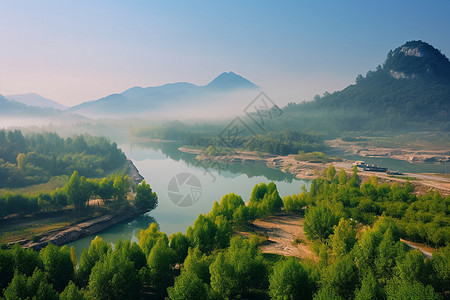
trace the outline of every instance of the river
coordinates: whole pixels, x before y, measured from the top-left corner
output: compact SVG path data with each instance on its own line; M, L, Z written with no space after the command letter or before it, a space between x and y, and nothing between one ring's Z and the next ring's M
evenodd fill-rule
M151 186L158 196L158 207L154 210L133 220L120 223L98 234L107 242L114 243L119 239L137 241L136 235L141 229L145 229L153 222L157 222L161 230L169 235L176 232L185 233L188 226L192 224L200 213L208 213L212 208L214 201L219 201L222 196L232 192L241 196L247 202L255 185L264 182L268 183L272 181L277 185L279 193L283 196L300 193L303 184L308 190L310 186L310 180L299 180L292 175L267 167L264 163L226 164L213 163L207 164L198 162L194 159L195 155L181 152L177 149L182 145L174 142L166 142L164 143L131 144L121 145L121 148L133 162L141 174ZM75 247L79 258L82 249L89 247L90 243L94 236L90 236L68 244ZM179 197L184 197L182 201L178 202Z

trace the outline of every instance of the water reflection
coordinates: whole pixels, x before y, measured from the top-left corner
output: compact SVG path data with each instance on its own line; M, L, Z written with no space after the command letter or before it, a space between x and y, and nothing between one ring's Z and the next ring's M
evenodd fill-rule
M162 159L169 158L175 161L183 161L189 166L199 169L203 169L206 173L212 170L217 172L221 176L228 178L235 178L245 173L250 178L258 176L263 176L272 181L282 181L290 183L295 180L295 176L289 173L285 173L277 169L273 169L266 166L265 162L239 163L227 163L207 161L200 162L195 159L196 154L187 153L179 151L178 148L184 145L180 142L144 142L140 143L129 144L128 149L124 149L128 156L134 160L140 161L151 158L156 159ZM148 151L148 149L158 150L156 151Z

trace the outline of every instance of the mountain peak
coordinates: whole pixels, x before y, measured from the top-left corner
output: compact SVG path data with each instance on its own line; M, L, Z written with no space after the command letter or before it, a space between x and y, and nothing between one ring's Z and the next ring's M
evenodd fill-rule
M410 41L392 51L390 51L384 64L384 69L389 72L392 77L396 79L411 79L421 77L440 79L446 79L450 78L450 63L447 57L440 52L440 51L429 44L420 40L416 41Z
M235 73L230 71L231 72L225 72L216 77L216 78L207 85L207 87L213 88L224 89L230 89L253 88L258 88L258 86L246 79L239 75Z

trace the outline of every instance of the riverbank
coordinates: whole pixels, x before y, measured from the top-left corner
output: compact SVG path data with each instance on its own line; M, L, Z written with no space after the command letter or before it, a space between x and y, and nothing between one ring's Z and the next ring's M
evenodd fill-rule
M77 212L72 209L65 209L60 211L46 212L19 218L14 218L6 220L2 220L0 234L0 242L11 244L18 244L25 248L29 248L40 249L50 242L56 245L63 245L77 240L87 236L95 234L126 220L133 219L147 212L146 210L138 209L131 205L125 206L117 210L109 208L103 206L103 201L99 199L91 199L89 202L89 210ZM127 163L126 168L129 179L132 186L141 183L144 178L130 159L127 159Z
M179 150L188 153L197 154L196 159L200 161L207 160L228 163L242 163L260 161L265 162L268 167L281 170L283 172L288 172L300 179L314 179L320 176L332 163L337 170L343 169L351 175L354 161L345 159L328 163L318 163L299 161L296 159L296 155L292 154L285 156L275 155L253 151L235 151L233 155L215 156L206 156L201 149L193 149L180 146ZM406 173L402 176L397 176L387 175L387 173L362 171L358 174L363 180L371 176L376 176L382 182L398 182L403 183L409 180L416 188L416 192L420 194L424 194L430 189L438 190L443 195L450 195L450 178L444 174L428 174Z
M129 178L133 185L137 185L141 183L145 178L139 173L139 171L132 161L131 159L127 159L128 168L127 166L128 174Z
M329 140L324 143L334 151L357 155L364 157L388 158L406 161L413 163L446 163L450 162L450 152L448 148L435 146L433 147L429 146L425 148L415 145L415 147L408 147L404 144L402 148L382 147L375 147L366 142L354 142L344 141L341 139L336 139L332 140Z
M123 221L132 219L145 213L146 209L138 209L132 206L130 206L117 213L104 215L90 220L75 224L71 224L59 229L45 233L37 240L26 240L18 241L18 244L25 248L31 248L38 250L46 246L50 242L55 245L59 246L73 242L84 237L96 234Z

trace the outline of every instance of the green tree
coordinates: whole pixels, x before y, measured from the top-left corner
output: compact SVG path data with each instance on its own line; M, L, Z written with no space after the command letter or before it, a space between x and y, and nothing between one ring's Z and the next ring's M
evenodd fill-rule
M2 291L7 287L14 275L14 257L10 250L6 250L0 249L0 296L2 295Z
M305 214L304 225L304 229L305 233L310 240L313 240L318 238L323 240L327 239L329 235L333 233L334 226L338 224L339 220L338 216L336 216L326 204L321 204L317 206L309 208Z
M416 281L409 282L396 279L392 279L394 280L389 281L386 287L386 295L388 300L433 300L442 299L439 295L434 292L433 288L429 285L426 286Z
M115 176L113 185L114 189L114 196L116 201L121 202L125 201L126 200L126 196L130 187L130 183L127 175L123 177L119 175L118 175L116 176Z
M77 286L71 281L69 283L61 294L60 293L59 299L62 300L85 300L86 298L83 291L79 290Z
M208 299L208 286L202 280L198 278L196 274L191 272L184 272L175 279L174 286L167 289L169 298L173 300L180 300L203 299Z
M198 246L201 251L205 253L209 253L215 248L216 242L217 225L208 217L202 214L200 214L194 223L193 227L188 227L187 234L186 234L189 239L192 246Z
M91 273L92 269L98 261L102 260L108 253L112 251L111 245L107 244L101 237L96 236L91 242L90 246L88 250L84 249L81 255L80 261L76 275L76 280L78 285L84 287L89 283L89 277Z
M180 232L179 233L175 233L170 236L169 239L169 245L172 250L173 250L174 254L175 262L180 263L182 263L185 259L188 254L189 244L189 239L184 235Z
M134 268L134 263L124 256L119 252L109 252L106 257L95 264L89 278L89 289L92 296L96 299L137 299L140 293L142 283L139 271Z
M333 180L336 174L336 170L334 166L332 165L334 164L330 164L329 168L326 171L326 176L328 180Z
M134 241L132 244L130 240L120 241L120 240L116 243L115 248L115 252L118 252L132 262L133 262L134 266L135 269L139 270L147 265L147 260L145 255L142 250Z
M226 299L230 299L232 295L238 294L239 290L239 286L237 278L235 276L235 272L234 268L230 264L225 261L225 256L223 253L219 253L215 261L211 264L210 268L211 278L211 288L219 295Z
M207 256L200 251L198 247L193 248L189 248L188 253L183 265L183 270L187 272L193 273L204 282L208 284L210 283L210 273L209 268L213 260L213 256Z
M345 170L341 168L338 175L338 180L340 185L345 185L347 182L347 175Z
M216 235L215 237L218 248L225 248L229 245L231 236L233 231L232 230L231 224L227 221L226 217L222 215L216 217L215 222L217 229Z
M155 192L152 192L151 186L144 181L146 180L143 180L140 184L136 186L135 191L136 191L135 202L136 207L143 209L152 210L157 206L158 202L158 198Z
M322 287L326 286L335 291L337 295L345 299L347 299L354 295L355 289L359 283L357 270L356 265L351 256L347 256L337 260L335 263L334 263L325 268L322 273L321 279L321 283Z
M41 270L36 268L31 277L27 277L26 275L21 274L16 271L14 276L11 282L7 288L4 292L5 299L9 300L22 299L50 300L58 300L59 298L57 292L53 288L52 284L48 283L45 273Z
M373 272L369 269L365 276L363 278L361 282L361 287L355 291L355 300L370 300L383 299L385 298L384 291L380 284L378 282L373 274Z
M143 230L142 230L138 233L138 237L139 245L142 249L145 255L148 256L150 253L154 245L155 245L159 238L163 237L164 238L168 241L167 236L166 234L160 231L159 230L158 226L156 223L152 223L147 229Z
M69 281L74 279L74 266L72 262L69 248L66 246L60 248L57 246L49 243L47 246L40 251L40 256L43 262L45 271L47 275L49 280L57 291L63 291Z
M334 227L334 233L330 237L330 241L333 251L335 255L340 256L345 255L350 252L356 242L356 233L352 225L351 221L343 218L341 218L338 225Z
M157 290L162 291L166 290L167 287L171 285L172 281L172 267L174 259L173 257L174 255L172 249L169 248L167 238L161 237L157 240L156 245L152 248L148 258L147 263L150 270L151 281Z
M307 272L297 259L291 257L284 260L280 260L273 268L274 272L269 279L270 284L269 288L270 292L269 292L272 299L310 299L312 296L312 291Z
M75 209L81 209L85 207L89 199L91 192L85 177L80 177L78 172L74 171L69 181L65 186L67 194L68 201L74 205Z

